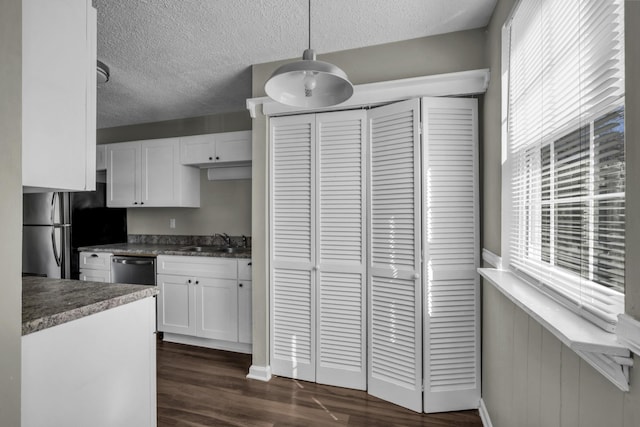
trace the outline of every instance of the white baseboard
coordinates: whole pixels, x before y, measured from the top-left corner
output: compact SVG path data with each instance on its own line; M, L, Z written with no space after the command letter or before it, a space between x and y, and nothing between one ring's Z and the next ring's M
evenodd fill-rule
M251 365L249 372L246 377L246 378L258 380L268 382L272 376L270 366L263 366Z
M241 343L203 338L192 336L163 332L163 341L209 348L214 349L235 352L248 354L252 354L252 345L250 344Z
M483 399L480 399L480 405L478 409L480 417L482 421L484 427L493 427L492 424L490 417L484 402Z

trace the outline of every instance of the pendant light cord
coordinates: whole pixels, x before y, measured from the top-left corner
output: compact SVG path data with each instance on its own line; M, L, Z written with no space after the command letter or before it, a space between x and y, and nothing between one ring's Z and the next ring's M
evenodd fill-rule
M311 0L308 0L308 43L309 47L307 48L311 49Z

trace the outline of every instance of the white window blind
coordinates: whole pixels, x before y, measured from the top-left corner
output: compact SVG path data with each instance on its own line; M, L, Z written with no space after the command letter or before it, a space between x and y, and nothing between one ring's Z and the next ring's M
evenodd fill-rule
M508 256L510 267L555 298L607 330L613 331L618 313L624 312L625 158L624 153L624 0L521 0L507 27L508 77L507 147L511 170L509 194L511 209Z

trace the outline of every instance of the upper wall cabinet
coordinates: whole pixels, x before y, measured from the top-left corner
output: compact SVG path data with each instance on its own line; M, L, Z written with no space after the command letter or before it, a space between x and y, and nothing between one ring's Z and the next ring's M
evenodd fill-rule
M107 145L107 207L200 207L200 173L198 169L181 165L180 160L179 138L167 138L163 139L127 142Z
M251 135L251 131L240 131L233 132L187 136L180 138L181 150L181 164L186 165L205 167L230 166L251 162L252 148Z
M96 92L96 11L89 0L22 0L23 19L22 32L22 129L23 187L25 192L60 190L95 190Z

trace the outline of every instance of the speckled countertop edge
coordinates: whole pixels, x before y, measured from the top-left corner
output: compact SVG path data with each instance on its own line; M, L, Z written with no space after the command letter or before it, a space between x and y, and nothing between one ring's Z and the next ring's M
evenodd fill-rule
M158 289L154 286L123 284L110 284L97 282L31 277L24 277L23 282L22 327L22 336L26 335L65 323L87 316L158 294Z
M182 249L185 245L154 244L138 243L119 243L117 244L112 244L93 246L87 246L78 248L79 251L94 252L102 252L111 253L115 255L125 255L148 256L167 255L190 256L210 257L231 258L237 258L244 259L251 258L251 250L232 253L201 251L201 252Z

